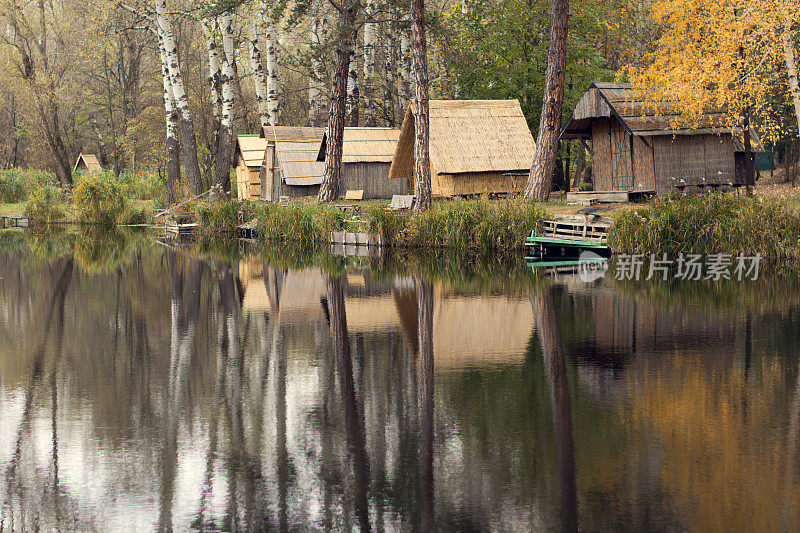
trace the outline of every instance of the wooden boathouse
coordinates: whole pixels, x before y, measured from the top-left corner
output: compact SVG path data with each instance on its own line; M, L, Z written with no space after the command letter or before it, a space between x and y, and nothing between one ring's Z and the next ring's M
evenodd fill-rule
M265 140L265 147L258 181L261 199L267 201L277 201L283 197L287 198L316 195L323 180L324 162L318 162L319 147L324 135L324 128L281 126L269 126L262 134Z
M259 174L264 157L266 146L266 140L255 134L249 135L238 135L235 154L237 190L237 199L244 200L259 199L261 195L261 190L259 178Z
M523 191L532 162L535 143L518 100L430 100L430 144L431 192L433 197L445 197L508 194ZM414 166L414 118L412 101L407 108L389 175L390 179L411 179Z
M680 107L673 104L654 105L643 101L632 89L629 83L594 83L582 97L561 133L561 139L578 139L591 142L592 177L594 192L653 193L657 194L706 188L746 186L745 156L742 129L730 127L722 110L711 110L692 119L692 127L676 129L675 124L682 111ZM756 132L751 128L751 143L753 152L763 151Z
M347 191L363 191L362 199L390 199L395 195L407 195L410 188L409 180L389 180L388 177L400 134L399 129L372 127L344 127L341 179L339 196L345 196ZM326 136L323 136L317 161L324 161L326 153Z

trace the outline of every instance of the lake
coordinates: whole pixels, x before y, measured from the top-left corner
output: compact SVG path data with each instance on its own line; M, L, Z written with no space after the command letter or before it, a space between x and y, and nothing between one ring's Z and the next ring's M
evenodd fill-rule
M40 237L19 233L0 241L0 530L376 530L380 531L457 530L798 530L800 526L800 383L799 286L788 277L738 282L622 282L607 276L588 283L567 272L534 272L521 257L505 260L414 256L345 259L230 247L222 252L191 246L165 247L148 236Z

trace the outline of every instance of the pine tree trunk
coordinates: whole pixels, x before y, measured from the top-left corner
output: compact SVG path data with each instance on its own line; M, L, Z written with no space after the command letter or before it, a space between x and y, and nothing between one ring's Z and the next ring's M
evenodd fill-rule
M335 57L333 79L333 88L326 136L327 140L324 178L319 190L318 201L330 201L336 198L339 193L341 171L342 147L346 108L346 96L350 57L354 34L355 13L355 4L348 1L340 13L339 34Z
M358 81L358 63L355 50L355 46L353 46L350 52L347 87L346 112L346 126L351 127L357 127L359 124L359 101L360 91Z
M419 354L420 442L419 446L420 466L420 531L435 531L435 519L433 459L434 421L434 362L433 339L433 284L429 281L425 281L418 276L415 280L417 295L417 323Z
M421 213L429 209L431 202L431 178L429 152L429 104L427 58L427 48L425 31L424 8L424 0L412 0L411 7L412 17L413 59L415 82L415 96L414 115L415 131L414 154L414 188L415 194L414 213Z
M162 70L162 75L164 94L164 100L166 120L166 172L165 205L168 206L175 203L180 185L180 169L178 157L179 144L178 139L179 122L177 110L175 106L173 93L171 85L167 63L162 47L160 47L161 52Z
M249 39L250 57L253 74L253 81L255 90L257 105L262 131L266 132L267 128L270 124L270 118L268 100L267 83L264 73L259 33L259 25L255 23L251 29L251 34Z
M270 125L278 126L280 108L278 96L279 89L277 42L276 28L274 24L270 24L267 28L266 38L267 56L267 96L269 117Z
M209 74L208 81L211 93L211 98L213 118L212 129L213 133L212 146L214 153L218 149L219 141L218 137L221 119L222 109L221 78L221 65L219 53L216 40L216 21L205 19L202 25L205 38L208 58Z
M524 193L524 198L544 201L548 198L552 187L553 171L560 130L565 78L569 9L568 0L552 0L550 37L543 104L537 140L532 166Z
M182 138L182 144L183 160L188 188L191 195L199 195L202 191L202 182L198 159L194 127L192 121L188 98L184 85L179 63L177 47L167 13L166 0L157 0L156 5L157 21L157 29L159 36L159 45L164 51L170 76L170 81L175 99L175 103L179 114Z
M230 176L233 147L233 133L232 129L235 100L234 83L235 79L234 65L235 57L233 27L233 17L231 13L227 13L222 16L221 28L223 45L222 54L222 75L221 79L222 99L222 112L220 124L219 144L216 156L216 162L214 184L217 189L214 194L220 199L230 187Z
M782 36L784 54L787 70L789 90L794 108L795 117L800 130L800 84L798 84L798 78L795 57L795 53L793 40L791 32L791 18L787 17L785 21Z

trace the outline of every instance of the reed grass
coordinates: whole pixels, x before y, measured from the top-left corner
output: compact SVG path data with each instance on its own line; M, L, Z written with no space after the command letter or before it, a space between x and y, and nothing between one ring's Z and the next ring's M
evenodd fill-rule
M609 232L609 245L614 253L674 254L681 253L697 253L701 254L720 253L754 255L759 252L763 258L776 261L800 259L800 213L775 200L716 193L686 198L657 197L645 207L630 210L617 215Z

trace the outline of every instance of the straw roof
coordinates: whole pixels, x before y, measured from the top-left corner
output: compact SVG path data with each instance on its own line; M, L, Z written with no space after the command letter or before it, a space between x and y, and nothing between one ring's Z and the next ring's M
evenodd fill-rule
M682 114L683 108L678 104L665 102L658 104L648 103L627 83L593 83L578 103L572 115L562 131L562 137L567 138L587 137L591 135L591 124L595 119L615 117L631 135L638 136L721 134L733 134L736 151L744 151L741 128L730 128L727 113L722 109L708 109L704 114L693 117L692 127L675 129L675 119ZM755 130L751 128L753 151L763 151L761 143Z
M241 154L246 166L251 167L259 168L263 161L266 148L266 140L256 135L237 135L237 155Z
M532 161L535 144L527 123L517 100L459 100L455 101L433 100L429 102L430 130L430 156L432 173L445 174L524 171L529 169ZM414 164L413 150L415 133L412 101L406 111L389 178L406 178L412 176Z
M103 168L98 157L92 154L84 154L80 153L78 157L73 171L76 171L82 168L86 168L88 170L102 170ZM81 162L83 162L83 167L81 167Z
M279 166L285 183L292 186L307 185L317 185L322 184L325 164L317 161L320 144L324 135L324 128L275 126L266 128L262 134L265 138L265 142L274 143Z
M395 152L400 134L400 129L369 127L344 127L342 163L370 163L374 162L383 163L391 163ZM322 140L318 156L318 161L325 161L327 138L325 134Z

